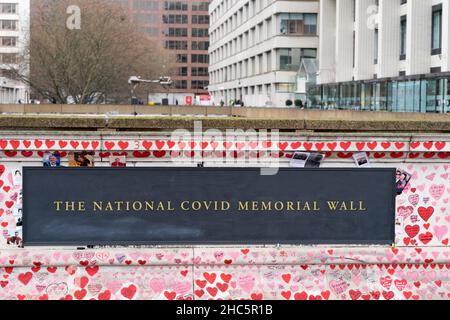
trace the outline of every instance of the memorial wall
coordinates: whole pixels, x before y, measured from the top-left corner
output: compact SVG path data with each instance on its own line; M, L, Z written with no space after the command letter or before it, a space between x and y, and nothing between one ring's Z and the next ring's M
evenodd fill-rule
M445 134L361 132L353 133L280 133L278 140L253 140L239 134L219 142L206 137L173 140L172 133L154 130L143 132L64 131L2 131L0 142L0 299L96 299L100 300L155 299L181 300L186 299L394 300L450 299L450 232L450 136ZM197 210L188 203L186 213L177 212L184 195L186 201L217 200L220 206L229 201L226 212L211 212L203 207ZM261 159L275 159L282 169L276 176L251 175L262 164L249 161ZM294 157L294 153L321 154L319 168L302 168L308 158ZM171 201L175 212L155 213L158 203L152 203L152 212L138 212L150 207L150 201ZM181 171L199 175L190 185L177 176ZM148 232L155 220L166 233ZM116 201L116 212L107 212L108 204L99 201ZM232 175L211 175L215 170L233 171ZM140 215L138 224L126 219L132 214ZM151 191L133 199L136 190L147 190ZM283 208L277 212L274 204L283 200ZM130 213L124 212L127 201L132 201ZM235 198L243 202L240 213ZM344 169L341 176L329 174ZM367 198L359 200L358 189ZM272 208L266 203L274 195ZM231 242L229 232L238 236ZM132 207L135 201L141 202L136 209ZM285 212L291 202L292 213ZM108 199L104 194L113 194L114 198ZM50 168L57 165L71 168ZM333 207L341 212L330 213ZM247 212L254 206L256 212ZM123 207L117 208L118 200Z

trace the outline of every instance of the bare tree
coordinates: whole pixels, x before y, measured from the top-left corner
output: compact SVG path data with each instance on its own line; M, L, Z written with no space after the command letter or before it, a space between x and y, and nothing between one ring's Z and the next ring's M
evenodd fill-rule
M162 48L160 43L151 40L134 25L125 10L108 0L34 0L31 21L31 35L27 42L25 51L19 62L19 67L13 70L16 77L30 86L35 93L58 103L66 103L70 100L77 104L88 103L101 96L120 102L129 101L129 90L127 82L129 76L136 75L151 79L170 74L174 71L175 55ZM71 17L68 8L80 8L79 28L72 28L68 23L68 19L77 19L77 17Z

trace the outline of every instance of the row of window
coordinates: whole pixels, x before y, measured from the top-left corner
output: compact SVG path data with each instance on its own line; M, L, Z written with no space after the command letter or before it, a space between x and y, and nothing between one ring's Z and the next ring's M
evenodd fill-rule
M244 21L250 17L255 16L258 12L262 10L270 4L272 3L272 0L251 0L244 4L238 11L240 16L244 17ZM228 12L231 8L238 0L223 0L211 13L212 21L213 23Z
M208 76L208 68L206 67L192 67L191 70L191 76ZM178 75L181 76L188 76L188 67L182 67L178 69Z
M192 54L191 57L191 63L201 63L208 64L209 62L209 55L205 54ZM180 63L188 63L188 55L186 54L177 54L177 62Z
M279 83L273 84L268 83L246 87L230 89L225 90L221 90L216 93L220 95L223 100L228 101L238 99L242 99L244 100L250 96L259 95L266 95L267 98L274 90L277 92L286 92L287 87L291 88L293 84L283 83Z
M231 40L223 44L212 52L212 62L213 64L224 59L249 48L260 42L264 41L270 38L274 35L297 36L313 36L317 35L317 14L313 13L279 13L262 21L253 27L237 36ZM210 38L211 42L220 41L224 35L221 35L222 27L220 27L210 34Z
M0 46L7 47L13 47L17 46L17 37L10 37L2 36L4 37L0 37Z
M280 15L280 24L278 29L281 34L304 35L317 35L317 13L284 13ZM218 27L212 30L213 42L217 39L217 40L234 30L243 23L256 16L256 13L267 5L271 3L270 0L252 0L244 5ZM211 14L213 24L215 21L216 11L223 5L219 5Z
M159 1L155 0L134 0L133 5L133 9L141 11L144 10L150 11L151 10L158 10L159 8Z
M220 83L235 80L268 72L277 71L292 71L297 72L300 67L300 63L303 58L317 58L317 49L313 48L281 48L262 53L252 57L217 70L211 72L211 77L212 83ZM276 62L272 61L273 54L275 54Z
M17 30L18 28L18 21L16 20L0 20L0 30Z
M187 1L164 1L164 2L156 0L133 0L133 11L158 11L160 8L160 2L164 10L171 11L188 11L189 5ZM209 2L193 2L191 5L191 10L195 12L208 12ZM16 13L7 11L16 10L13 4L4 4L0 4L0 12L5 13ZM124 8L128 9L130 0L113 0L120 4ZM8 9L8 5L12 5L12 7ZM2 9L6 11L2 11Z
M166 41L165 42L165 48L167 49L180 50L188 50L188 41L170 40ZM191 50L204 50L204 51L208 50L209 45L209 41L192 41L191 44Z
M18 54L16 53L0 53L0 64L14 64L18 62Z
M0 3L0 13L7 14L16 14L17 12L17 8L18 4L16 3Z
M209 85L209 81L207 80L192 80L191 83L191 89L203 90L207 90L205 88ZM174 87L177 89L188 89L188 84L187 80L174 80Z
M168 24L188 24L188 15L176 14L171 14L167 15L163 15L162 18L163 23ZM194 24L209 24L209 16L203 15L192 15L191 19L191 23ZM154 20L147 20L149 21L143 23L149 23L153 21Z
M187 37L188 35L188 29L186 28L168 28L167 32L166 30L166 35L170 37ZM208 37L208 29L196 28L192 28L191 32L191 36L194 37Z

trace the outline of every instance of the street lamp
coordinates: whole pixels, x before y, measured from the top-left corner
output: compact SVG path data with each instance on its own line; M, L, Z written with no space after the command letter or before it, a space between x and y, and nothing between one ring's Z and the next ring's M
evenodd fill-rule
M141 79L141 77L137 76L131 76L128 81L129 86L130 84L131 94L131 103L132 105L137 104L137 97L135 96L135 92L139 84L144 83L159 83L164 89L164 86L168 86L169 89L171 87L170 86L173 82L170 76L161 76L159 79L155 80L149 80Z

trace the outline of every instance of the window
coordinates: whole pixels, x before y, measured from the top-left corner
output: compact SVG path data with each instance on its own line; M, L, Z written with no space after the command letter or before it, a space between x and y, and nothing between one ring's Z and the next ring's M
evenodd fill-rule
M194 76L208 76L208 68L206 67L192 67L191 71L191 75Z
M377 27L374 31L374 64L378 64L378 54L379 36L379 30Z
M294 88L293 89L293 84L289 83L278 83L274 86L276 86L276 91L279 92L293 92Z
M195 2L193 3L192 4L192 11L208 11L209 2Z
M186 54L177 54L177 62L180 63L187 63L188 61L188 55Z
M0 26L1 30L17 30L17 22L19 21L13 20L0 20Z
M295 48L291 49L285 48L287 49L278 49L278 60L279 64L278 66L278 70L294 71L298 71L300 67L300 63L302 58L316 58L317 54L317 49L311 49Z
M1 46L10 47L15 47L17 43L17 38L15 37L0 37L0 44Z
M167 36L172 37L187 37L187 29L185 28L169 28L167 32L166 33Z
M432 55L441 54L442 46L442 4L433 7L432 18Z
M301 13L284 13L280 15L280 34L299 35L317 35L317 14Z
M188 10L188 6L187 2L179 2L165 1L164 5L164 9L166 10L181 11L186 11Z
M18 57L17 53L3 53L1 54L0 55L0 63L7 64L13 64L17 63L18 59Z
M207 41L192 41L192 50L208 50L209 46L209 42Z
M188 22L188 16L186 15L163 15L162 17L164 25L165 24L187 24Z
M0 6L0 12L6 14L13 14L17 13L17 4L15 3L1 3Z
M192 24L209 24L209 16L207 15L193 15L192 18Z
M205 90L205 87L207 87L209 83L209 81L207 80L192 80L191 83L191 87L192 89L196 89Z
M165 48L168 49L183 50L187 50L188 48L187 41L183 41L169 40L170 41L165 41Z
M135 0L133 4L133 8L138 11L143 10L148 10L146 11L154 10L158 10L159 8L159 2L156 0L151 1L149 0Z
M188 76L188 68L186 67L182 67L178 69L178 75L181 76Z
M405 60L406 58L406 51L407 31L407 18L406 16L402 16L401 18L400 27L400 42L401 40L400 47L400 60Z
M209 63L209 56L207 55L197 54L193 54L191 57L192 63Z
M178 89L187 89L187 81L185 80L175 80L174 83L175 88Z
M193 28L192 31L192 37L208 37L208 29L200 28Z

